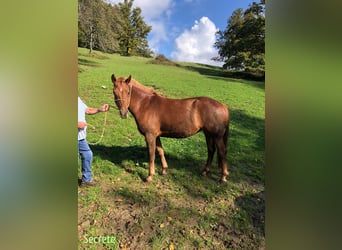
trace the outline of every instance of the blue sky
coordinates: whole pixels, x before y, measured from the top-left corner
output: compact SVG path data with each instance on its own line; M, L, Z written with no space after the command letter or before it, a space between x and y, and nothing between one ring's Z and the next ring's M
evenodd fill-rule
M149 35L148 39L150 48L157 54L162 54L171 59L177 61L185 61L216 65L222 65L222 63L215 62L209 59L217 55L217 51L213 46L215 39L215 33L218 29L225 30L228 18L231 16L232 12L238 8L246 9L253 0L134 0L134 7L140 7L142 10L142 15L147 24L152 26L152 30ZM113 3L123 2L123 0L106 0ZM254 0L256 2L260 1Z

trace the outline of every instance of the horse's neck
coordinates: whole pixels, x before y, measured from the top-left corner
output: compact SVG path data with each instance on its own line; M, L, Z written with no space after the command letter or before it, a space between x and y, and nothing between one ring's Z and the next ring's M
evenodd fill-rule
M131 113L132 113L135 115L139 113L139 109L142 105L144 101L146 101L149 97L153 96L153 94L145 92L145 91L133 85L132 88L131 99L129 108Z

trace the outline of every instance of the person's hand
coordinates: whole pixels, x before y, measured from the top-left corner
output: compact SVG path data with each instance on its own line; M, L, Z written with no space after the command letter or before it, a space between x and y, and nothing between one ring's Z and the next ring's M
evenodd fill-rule
M104 112L108 111L110 106L108 105L110 104L105 104L101 107L101 111Z
M80 129L84 129L87 125L88 124L82 121L78 121L78 128Z

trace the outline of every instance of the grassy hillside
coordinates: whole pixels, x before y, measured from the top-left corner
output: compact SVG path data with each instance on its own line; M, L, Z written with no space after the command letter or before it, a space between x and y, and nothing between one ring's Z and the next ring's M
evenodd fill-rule
M88 142L100 142L91 146L94 152L93 171L95 178L100 184L96 187L85 189L79 189L79 243L81 249L115 249L116 247L124 249L193 249L259 249L265 247L264 226L264 127L265 109L264 104L265 94L264 83L225 78L222 70L216 67L190 63L177 63L176 67L148 63L151 59L104 54L100 52L89 55L88 50L79 49L79 77L78 82L79 96L90 106L96 107L106 103L110 104L111 108L106 117L104 113L88 117ZM117 76L131 76L144 85L151 86L168 97L181 98L196 96L208 96L228 105L231 113L231 126L227 157L230 168L227 184L218 184L220 173L215 159L211 176L204 177L199 174L206 160L206 147L204 135L200 133L192 137L184 139L175 139L161 138L169 167L168 176L160 176L161 166L158 155L155 160L157 173L152 183L146 183L141 179L147 175L148 158L144 138L138 132L132 115L127 120L121 119L114 104L110 77L113 72ZM115 238L115 243L90 243L88 239L92 236L110 236ZM99 140L104 128L104 137Z

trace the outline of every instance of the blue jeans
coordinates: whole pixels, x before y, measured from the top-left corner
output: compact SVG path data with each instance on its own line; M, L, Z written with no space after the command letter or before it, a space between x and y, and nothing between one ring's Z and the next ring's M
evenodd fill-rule
M78 141L78 150L81 157L82 169L82 182L88 182L92 181L91 163L92 163L93 154L86 140L84 139Z

